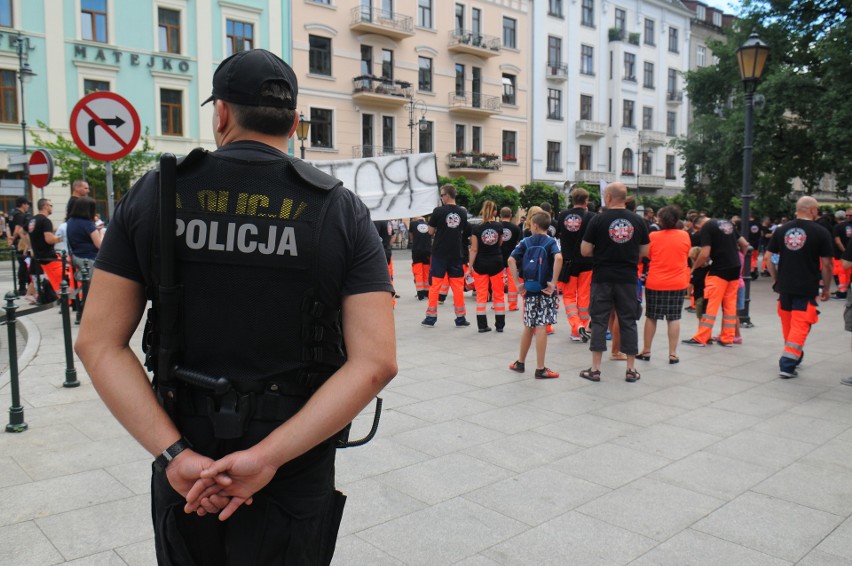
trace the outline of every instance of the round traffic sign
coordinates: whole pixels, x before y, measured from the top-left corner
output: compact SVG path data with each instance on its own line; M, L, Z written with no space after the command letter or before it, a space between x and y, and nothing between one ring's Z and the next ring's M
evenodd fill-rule
M30 182L36 187L41 188L47 185L52 179L54 171L54 166L51 154L45 150L35 150L31 156L28 163L29 175Z
M140 136L141 130L139 117L132 105L120 95L110 92L94 92L79 100L72 111L70 121L70 132L77 147L92 159L103 161L111 161L123 157L132 151Z

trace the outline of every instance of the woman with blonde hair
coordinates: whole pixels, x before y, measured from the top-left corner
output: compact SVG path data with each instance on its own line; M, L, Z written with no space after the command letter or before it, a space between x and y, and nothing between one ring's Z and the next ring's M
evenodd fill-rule
M523 226L523 237L528 237L532 235L531 227L532 217L536 214L540 212L544 212L542 208L538 206L533 206L526 212L526 219Z
M471 236L470 251L470 270L473 274L476 293L476 311L478 328L480 333L488 332L492 329L487 325L486 308L490 283L495 313L495 327L498 332L502 332L505 325L505 312L503 274L503 259L501 246L503 239L503 224L497 220L497 208L493 201L487 200L483 203L480 213L482 223L473 227Z

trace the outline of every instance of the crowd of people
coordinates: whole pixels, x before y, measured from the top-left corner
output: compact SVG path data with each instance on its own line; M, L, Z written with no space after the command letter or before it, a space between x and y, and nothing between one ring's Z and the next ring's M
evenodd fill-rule
M817 322L817 300L847 300L852 267L852 210L821 215L817 201L811 197L799 198L793 220L782 218L776 222L751 216L744 231L740 217L710 218L706 211L683 211L675 204L636 215L636 203L622 183L612 183L603 190L603 204L597 212L584 188L573 189L569 207L555 214L547 203L530 208L518 223L509 208L498 209L492 201L484 201L478 223L470 224L467 211L455 202L455 186L440 186L441 205L427 217L414 217L409 224L413 273L418 299L428 301L422 327L436 328L439 307L452 291L455 327L468 327L464 291L474 291L478 332L490 332L486 303L491 302L496 332L504 331L506 311L523 309L523 328L518 355L508 369L524 374L529 350L536 344L536 379L557 378L560 374L545 365L547 335L552 333L561 301L571 341L589 342L592 364L578 375L593 382L601 380L601 362L610 342L610 359L626 361L625 380L633 383L642 377L635 360L650 362L658 321L666 320L667 363L679 364L678 346L703 347L713 344L729 348L742 343L741 316L745 307L745 279L770 278L778 296L783 348L779 361L779 378L796 378L810 327ZM696 333L680 339L682 313L694 313L698 320ZM852 304L846 303L846 330L852 331ZM645 314L641 349L637 321ZM852 386L852 377L842 381Z

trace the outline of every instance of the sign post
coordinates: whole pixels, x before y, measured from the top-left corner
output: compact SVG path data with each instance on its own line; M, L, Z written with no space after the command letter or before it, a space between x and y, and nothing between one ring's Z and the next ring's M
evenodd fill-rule
M108 201L108 212L110 219L115 209L112 171L112 161L125 156L132 151L139 139L141 132L140 120L134 107L125 99L119 95L111 92L94 92L84 97L77 103L72 111L70 121L70 132L75 143L80 150L93 159L106 162L106 177Z

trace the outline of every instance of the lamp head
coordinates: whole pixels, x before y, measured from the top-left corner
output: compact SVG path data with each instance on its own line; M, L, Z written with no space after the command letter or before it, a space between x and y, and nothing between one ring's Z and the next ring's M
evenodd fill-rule
M420 120L419 121L419 130L422 132L426 132L428 129L428 123L424 116L421 116Z
M19 76L21 81L26 84L30 82L33 77L37 76L30 66L26 61L19 70Z
M761 78L769 55L770 49L768 45L759 39L756 33L752 32L748 40L741 46L737 49L737 57L741 78L745 84L752 84L758 82Z
M310 126L310 121L304 118L304 114L300 111L299 117L299 121L296 129L296 133L297 137L300 141L304 141L308 137Z

